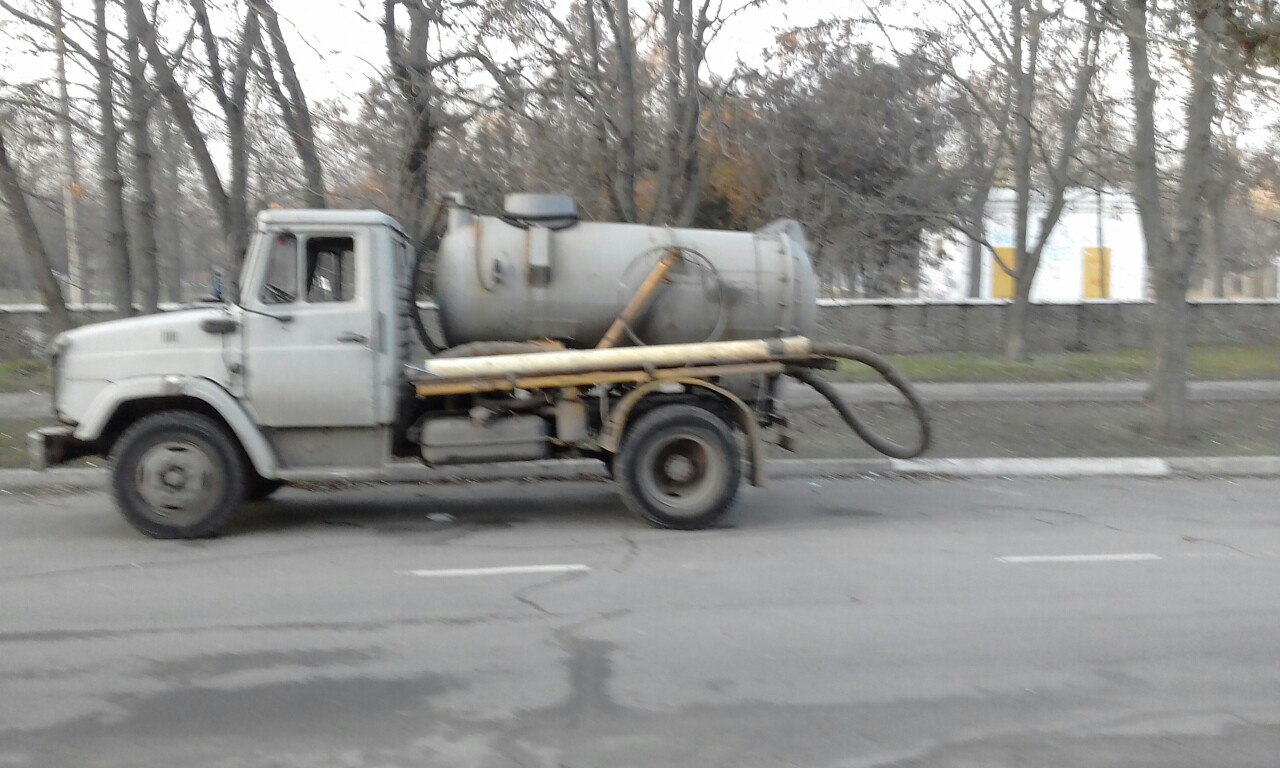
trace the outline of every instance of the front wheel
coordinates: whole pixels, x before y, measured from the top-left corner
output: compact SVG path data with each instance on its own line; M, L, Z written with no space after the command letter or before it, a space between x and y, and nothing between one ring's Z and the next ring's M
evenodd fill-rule
M116 442L111 453L114 495L123 515L139 532L160 539L187 539L213 536L231 519L246 495L248 477L238 446L215 421L203 415L187 411L165 411L146 416L128 428Z
M688 405L665 405L648 412L628 431L612 467L626 506L655 527L690 530L704 528L714 523L728 510L737 493L741 476L741 454L733 435L723 420L705 409Z

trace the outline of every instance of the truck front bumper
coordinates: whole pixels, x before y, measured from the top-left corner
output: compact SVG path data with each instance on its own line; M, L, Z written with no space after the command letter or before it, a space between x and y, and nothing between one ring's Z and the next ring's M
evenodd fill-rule
M34 470L42 471L52 466L61 464L73 457L71 448L74 442L72 426L56 425L38 428L28 434L29 467Z

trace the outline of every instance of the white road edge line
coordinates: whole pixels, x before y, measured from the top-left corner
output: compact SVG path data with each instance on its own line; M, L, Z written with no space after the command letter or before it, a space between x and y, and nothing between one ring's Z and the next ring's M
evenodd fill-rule
M502 575L588 572L592 569L584 564L548 564L544 565L507 566L472 568L421 570L411 570L403 573L414 576L432 578L441 577L498 576Z
M1115 554L1043 555L1013 556L996 557L995 560L999 562L1016 564L1035 563L1073 563L1143 561L1162 560L1162 556L1152 553L1119 553Z

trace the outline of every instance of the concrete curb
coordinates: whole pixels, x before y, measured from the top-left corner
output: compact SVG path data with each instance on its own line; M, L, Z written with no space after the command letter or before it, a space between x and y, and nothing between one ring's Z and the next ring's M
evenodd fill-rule
M61 468L44 472L22 469L10 469L0 470L0 497L16 492L46 490L98 491L108 489L108 476L104 469L76 468Z
M1099 458L972 458L904 460L884 459L788 459L767 461L767 476L771 479L839 477L926 478L1036 478L1130 477L1145 478L1180 477L1280 477L1280 456L1251 457L1196 457L1174 458L1144 457ZM393 475L386 483L442 483L535 480L600 480L608 478L602 465L595 460L579 459L464 466L435 469L408 466ZM0 495L47 490L82 491L104 491L110 484L104 468L64 468L43 472L21 469L0 470ZM336 475L332 480L303 484L317 487L358 484Z

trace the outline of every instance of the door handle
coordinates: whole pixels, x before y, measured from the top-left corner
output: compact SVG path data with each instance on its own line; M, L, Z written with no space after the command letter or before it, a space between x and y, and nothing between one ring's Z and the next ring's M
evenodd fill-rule
M368 340L368 336L353 332L344 332L337 336L337 342L350 343L367 344Z

